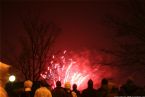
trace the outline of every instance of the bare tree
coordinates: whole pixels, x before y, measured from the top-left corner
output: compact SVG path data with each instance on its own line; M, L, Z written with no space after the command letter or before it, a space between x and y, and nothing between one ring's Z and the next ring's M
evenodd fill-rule
M140 0L129 0L128 2L124 2L121 6L122 9L123 7L124 12L128 13L128 16L129 18L124 19L124 16L123 18L114 16L109 14L108 16L107 14L107 24L111 25L117 32L113 39L116 43L118 45L118 49L116 50L111 50L103 49L102 51L106 53L111 54L117 57L119 59L114 63L111 63L111 65L116 66L113 64L117 64L115 65L118 66L126 67L131 70L132 69L133 69L133 73L138 72L138 71L141 72L141 70L145 71L145 35L145 2ZM119 38L124 38L122 37L126 37L131 38L132 36L135 40L129 43L125 43L125 41L120 41Z
M24 37L20 39L20 41L22 45L22 50L20 56L18 57L18 61L17 68L21 71L25 78L25 79L29 79L35 81L39 80L40 76L40 74L45 68L45 66L49 60L48 60L51 55L52 47L52 46L60 32L60 30L53 22L43 21L42 19L32 12L32 14L29 14L21 15L21 19L26 33L25 39Z

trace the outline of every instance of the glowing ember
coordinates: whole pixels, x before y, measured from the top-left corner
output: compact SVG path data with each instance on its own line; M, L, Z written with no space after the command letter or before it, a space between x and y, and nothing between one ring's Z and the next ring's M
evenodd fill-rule
M62 53L63 52L53 55L51 60L50 63L47 64L47 70L45 72L41 73L41 76L42 78L47 80L49 84L51 84L54 89L55 85L55 84L58 80L62 82L62 84L63 86L65 82L70 82L72 84L77 84L79 89L85 88L89 79L91 79L95 80L95 83L93 84L98 84L101 78L100 76L104 77L101 75L107 71L107 69L105 69L105 71L102 68L100 72L101 65L100 64L94 65L89 65L91 64L89 58L91 56L88 56L89 54L84 54L84 53L80 55L81 54L74 54L70 53L68 54L67 55L66 50ZM87 55L85 56L83 55Z

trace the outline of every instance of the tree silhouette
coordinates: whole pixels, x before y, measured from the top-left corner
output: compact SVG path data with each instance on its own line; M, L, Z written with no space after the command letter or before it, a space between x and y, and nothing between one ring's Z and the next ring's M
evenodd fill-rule
M111 27L115 29L117 32L112 40L115 41L118 46L118 49L116 50L112 50L102 49L103 52L114 55L115 56L119 59L114 63L111 63L111 65L114 64L116 64L116 66L128 67L129 70L133 69L133 74L138 71L141 72L142 70L145 71L145 34L145 2L142 0L129 0L127 3L127 1L122 4L122 6L120 3L120 7L123 8L124 12L128 13L128 17L130 18L118 17L108 14L106 18L107 18L107 24L111 25ZM125 37L129 38L128 39L132 37L135 39L129 43L125 43L127 42L121 40L121 42L119 39Z
M45 65L49 62L49 57L51 56L52 50L52 46L60 32L60 29L52 22L44 20L37 15L33 12L30 12L32 13L20 15L24 28L25 31L27 35L20 39L22 50L20 56L17 58L18 60L17 68L21 71L25 78L25 79L29 79L33 81L36 81L40 79L40 73L45 69Z

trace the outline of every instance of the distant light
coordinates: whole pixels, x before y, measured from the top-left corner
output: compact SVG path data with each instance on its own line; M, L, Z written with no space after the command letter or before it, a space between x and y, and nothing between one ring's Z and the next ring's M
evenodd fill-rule
M9 78L10 83L11 82L14 82L16 78L14 75L11 75Z

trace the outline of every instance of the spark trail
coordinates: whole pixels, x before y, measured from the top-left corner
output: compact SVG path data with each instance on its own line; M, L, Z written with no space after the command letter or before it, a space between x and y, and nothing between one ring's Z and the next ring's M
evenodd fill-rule
M95 83L99 83L99 79L100 80L103 73L103 71L109 70L105 69L101 69L101 72L99 71L101 67L101 65L99 64L92 66L88 57L88 54L87 57L83 55L72 54L68 55L66 50L58 54L54 54L49 64L47 64L47 69L46 71L41 73L41 77L44 79L48 80L49 84L51 84L53 87L54 89L56 81L58 81L58 80L62 82L62 85L64 85L64 83L69 82L72 84L77 84L79 89L86 87L86 84L89 79L91 79L95 80Z

